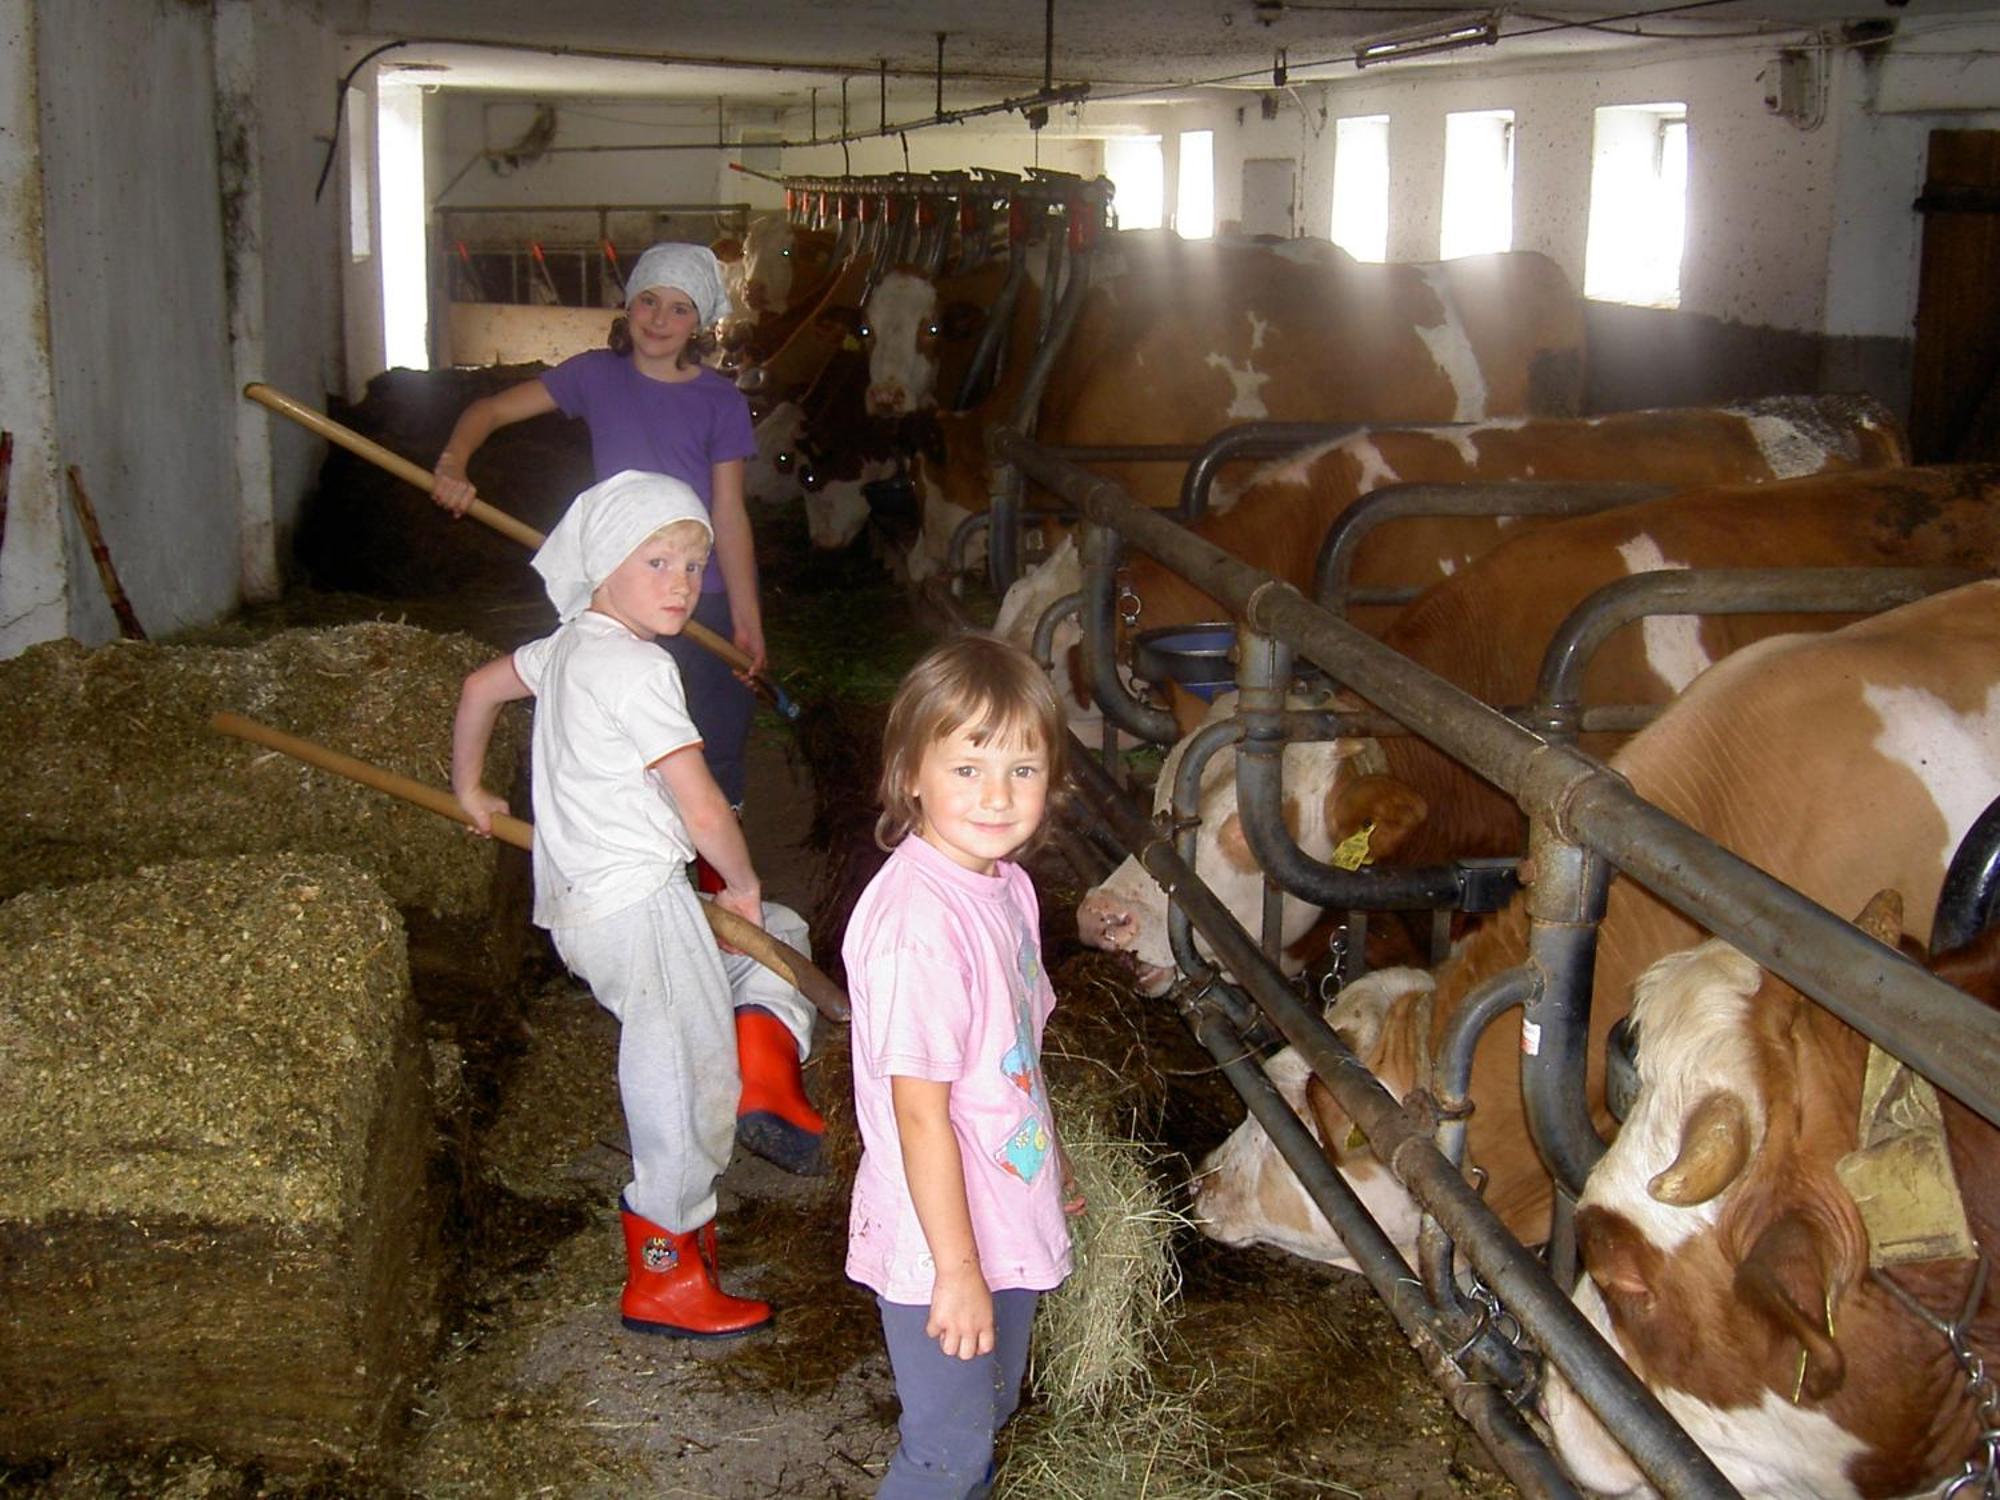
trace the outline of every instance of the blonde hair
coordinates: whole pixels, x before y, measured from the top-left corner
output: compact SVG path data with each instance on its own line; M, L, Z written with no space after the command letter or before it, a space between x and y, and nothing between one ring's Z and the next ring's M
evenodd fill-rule
M675 545L686 545L691 531L699 535L701 544L704 548L713 551L713 527L692 518L681 518L670 522L654 531L647 540L657 539Z
M1038 745L1046 757L1052 808L1066 769L1066 735L1063 715L1049 677L1024 650L995 637L970 633L933 648L906 675L892 703L885 729L879 799L884 809L877 822L876 841L884 849L892 849L921 825L922 815L912 788L925 755L940 741L963 729L978 746L993 741ZM1048 825L1048 817L1022 848L1032 850Z

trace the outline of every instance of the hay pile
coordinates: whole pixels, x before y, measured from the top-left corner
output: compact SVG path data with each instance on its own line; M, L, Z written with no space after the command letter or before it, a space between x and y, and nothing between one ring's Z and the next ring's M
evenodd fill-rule
M13 1459L181 1442L279 1465L366 1459L400 1411L403 1382L434 1331L435 1207L426 1202L432 1127L399 918L377 885L345 860L290 854L179 862L129 877L25 895L0 906L0 1299L11 1327L0 1345L0 1452Z
M0 666L0 741L9 747L14 770L0 782L0 896L121 874L175 858L291 849L344 855L372 874L397 904L446 916L486 916L492 899L496 851L441 817L209 729L213 713L227 709L412 777L448 786L452 720L463 675L495 653L467 637L438 635L400 625L371 622L318 631L288 630L248 649L118 643L90 651L66 639L37 646ZM512 711L502 718L487 765L491 786L510 788L528 720Z

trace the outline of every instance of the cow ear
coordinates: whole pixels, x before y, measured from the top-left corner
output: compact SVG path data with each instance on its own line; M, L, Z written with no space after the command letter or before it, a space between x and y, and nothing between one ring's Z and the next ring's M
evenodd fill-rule
M1779 1217L1761 1233L1735 1272L1734 1287L1737 1297L1801 1347L1801 1361L1789 1393L1794 1402L1825 1400L1839 1390L1845 1379L1844 1357L1832 1328L1832 1309L1837 1295L1830 1263L1838 1254L1818 1225L1804 1214L1793 1210Z
M1305 1096L1309 1116L1317 1131L1322 1153L1331 1164L1339 1166L1345 1153L1366 1148L1367 1144L1352 1121L1320 1079L1316 1075L1308 1077Z
M708 247L719 262L730 263L742 260L744 252L744 245L740 238L730 237L714 240Z
M1641 1317L1652 1312L1655 1300L1653 1280L1658 1270L1659 1252L1643 1236L1634 1223L1623 1215L1595 1205L1587 1205L1578 1211L1575 1222L1578 1257L1588 1275L1608 1301Z
M1417 968L1379 969L1345 986L1325 1011L1325 1021L1365 1065L1373 1069L1379 1064L1383 1032L1391 1010L1411 996L1429 993L1435 985L1431 975ZM1427 1024L1427 1014L1416 1024Z
M1892 949L1898 949L1903 935L1903 903L1899 892L1893 889L1882 889L1870 899L1855 920L1854 924L1877 941Z
M1428 816L1427 801L1411 787L1392 777L1380 774L1338 779L1326 797L1326 822L1335 847L1369 828L1365 858L1370 863L1392 858Z

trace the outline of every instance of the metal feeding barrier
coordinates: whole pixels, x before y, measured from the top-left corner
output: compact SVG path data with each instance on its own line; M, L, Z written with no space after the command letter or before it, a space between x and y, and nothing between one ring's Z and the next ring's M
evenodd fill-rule
M1575 1278L1569 1218L1585 1175L1604 1149L1583 1099L1590 975L1604 896L1614 868L1791 983L1988 1119L2000 1124L2000 1016L1916 966L1896 960L1857 929L1645 801L1619 776L1554 735L1541 734L1403 658L1286 583L1229 556L1101 478L1012 430L995 437L996 459L1045 488L1081 518L1085 588L1045 614L1035 639L1042 658L1064 610L1082 610L1087 666L1144 738L1172 739L1173 724L1117 683L1107 609L1119 547L1129 543L1196 583L1237 618L1239 714L1184 750L1180 810L1167 830L1139 810L1091 755L1075 756L1080 807L1169 892L1175 956L1185 975L1175 1000L1454 1403L1516 1485L1536 1497L1577 1493L1518 1408L1533 1389L1533 1368L1507 1334L1524 1328L1664 1495L1718 1497L1736 1492L1575 1307L1564 1288ZM1271 889L1296 888L1325 905L1462 905L1474 880L1459 867L1402 872L1360 887L1298 852L1278 815L1280 755L1290 739L1360 729L1353 716L1303 714L1286 706L1295 655L1325 666L1380 711L1364 727L1406 726L1513 797L1529 816L1528 964L1496 976L1471 996L1444 1038L1428 1086L1401 1103L1371 1074L1193 871L1194 829L1184 815L1200 776L1184 760L1237 745L1240 814ZM1538 713L1558 729L1579 723L1572 685L1593 642L1642 612L1879 609L1965 580L1961 572L1893 569L1723 575L1601 591L1562 628L1544 666ZM1463 1108L1473 1046L1485 1025L1517 1006L1541 1043L1521 1061L1529 1131L1556 1185L1550 1266L1515 1240L1462 1175ZM1273 1030L1297 1050L1424 1212L1417 1272L1380 1229L1252 1058ZM1996 904L1998 856L1954 876L1962 923L1980 921ZM1454 1265L1461 1255L1477 1280L1461 1294ZM1195 951L1196 931L1216 957Z

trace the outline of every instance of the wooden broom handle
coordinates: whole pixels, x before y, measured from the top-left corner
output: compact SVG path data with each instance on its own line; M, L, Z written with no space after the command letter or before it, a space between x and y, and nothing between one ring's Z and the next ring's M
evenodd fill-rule
M429 494L435 490L436 476L425 468L261 382L245 385L244 396L290 419ZM546 538L543 533L501 510L475 497L466 514L532 550L540 547ZM683 626L682 634L722 659L736 670L748 672L752 661L737 645L690 618Z
M227 711L212 716L212 729L263 746L409 802L469 827L471 819L450 792ZM829 1021L845 1025L849 1015L846 996L810 959L755 925L707 900L700 905L717 938L762 964L806 995ZM496 814L491 821L493 837L526 851L532 848L532 823L508 814Z

